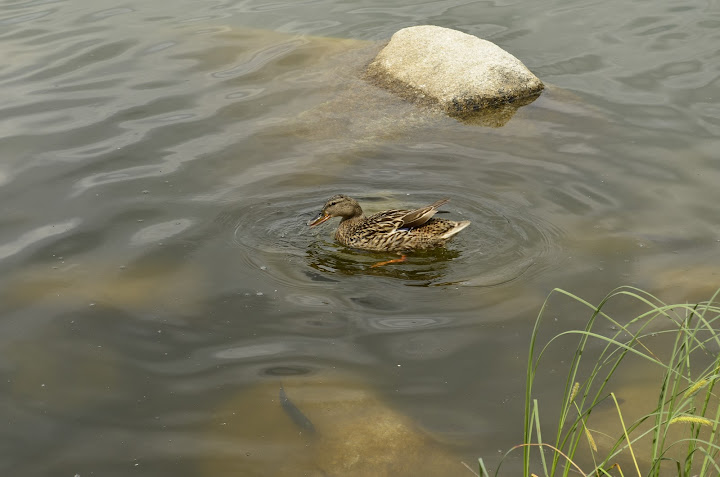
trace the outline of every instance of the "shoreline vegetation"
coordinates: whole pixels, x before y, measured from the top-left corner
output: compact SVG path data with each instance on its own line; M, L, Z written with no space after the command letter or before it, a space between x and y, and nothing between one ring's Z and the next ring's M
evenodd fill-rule
M489 473L482 458L478 462L478 476L502 475L503 462L522 453L523 476L660 476L675 475L684 477L720 474L718 459L720 448L720 402L715 387L720 375L720 289L707 301L691 304L666 304L656 297L637 288L623 286L612 291L596 306L562 289L554 289L547 297L537 317L529 345L525 398L524 441L504 454L493 474ZM545 376L549 363L543 359L550 349L573 338L577 344L565 376L563 392L559 402L543 402L533 393L536 380ZM543 325L548 319L550 301L559 296L576 302L588 310L589 317L584 328L564 331L545 341L541 338ZM624 397L614 393L613 376L639 360L644 371L638 379L652 377L657 370L657 385L644 387L642 396ZM641 308L640 314L616 318L619 301L623 310ZM643 412L634 412L643 405ZM598 446L598 439L607 444Z

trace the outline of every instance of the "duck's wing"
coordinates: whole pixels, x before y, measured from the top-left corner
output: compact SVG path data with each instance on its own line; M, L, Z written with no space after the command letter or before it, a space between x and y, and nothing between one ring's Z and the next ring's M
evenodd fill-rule
M415 210L409 211L401 217L402 223L400 227L407 228L418 227L424 224L434 216L438 209L440 207L449 201L451 199L445 198L437 201L430 205Z
M412 212L408 210L387 210L373 215L366 218L360 227L364 230L374 234L389 234L394 233L398 229L404 227L403 217Z

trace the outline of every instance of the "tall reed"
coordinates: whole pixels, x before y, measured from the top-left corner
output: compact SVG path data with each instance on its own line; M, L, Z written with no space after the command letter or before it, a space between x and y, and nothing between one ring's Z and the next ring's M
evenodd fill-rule
M596 306L564 290L555 289L547 297L537 317L530 340L525 395L524 441L507 452L498 465L494 475L499 475L506 456L523 449L523 475L567 476L571 473L589 476L632 475L643 476L676 475L680 477L719 475L720 427L720 401L714 391L720 374L720 289L708 301L695 304L666 304L650 294L634 287L621 287L612 291ZM574 335L579 340L567 370L562 397L559 401L558 418L552 429L540 428L540 405L533 391L545 355L560 340ZM622 408L609 385L612 376L623 371L623 364L630 355L644 360L649 368L657 368L659 377L655 394L649 394L650 411L631 422L625 422ZM574 300L588 309L588 318L584 328L564 331L540 344L540 331L546 318L549 302L557 295ZM620 432L612 438L613 444L599 452L595 439L599 432L593 430L592 412L604 400L611 402ZM624 296L645 310L626 320L613 318L606 309ZM484 462L479 460L479 475L488 475ZM623 459L631 464L621 468L617 462Z

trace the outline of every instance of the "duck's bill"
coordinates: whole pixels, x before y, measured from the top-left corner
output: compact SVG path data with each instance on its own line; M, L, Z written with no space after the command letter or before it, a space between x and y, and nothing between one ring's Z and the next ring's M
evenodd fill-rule
M308 226L313 227L322 223L330 219L332 217L329 215L323 215L321 214L316 218L312 220L307 223Z

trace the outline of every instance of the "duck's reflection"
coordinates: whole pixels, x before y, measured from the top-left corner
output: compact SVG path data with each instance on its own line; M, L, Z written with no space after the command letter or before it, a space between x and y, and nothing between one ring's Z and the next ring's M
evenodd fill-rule
M333 243L319 241L310 244L307 250L307 260L310 267L320 273L308 272L308 276L314 280L327 281L331 274L379 276L414 281L414 282L435 280L444 276L448 262L460 256L460 251L440 247L435 249L407 253L407 259L402 263L394 263L377 267L372 267L377 263L400 257L392 253L369 252L343 247Z

